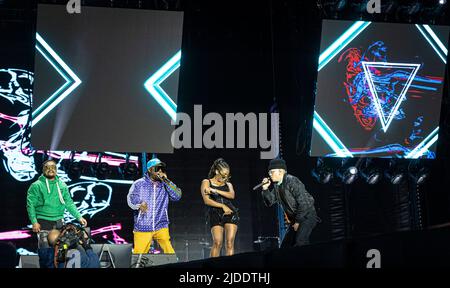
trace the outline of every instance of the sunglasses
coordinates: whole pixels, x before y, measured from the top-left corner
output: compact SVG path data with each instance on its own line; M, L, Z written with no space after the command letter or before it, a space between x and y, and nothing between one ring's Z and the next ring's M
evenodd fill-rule
M47 166L47 165L43 167L43 170L56 170L57 169L56 165Z
M277 173L281 173L281 169L273 169L275 170L271 170L267 173L270 175Z
M155 172L160 172L158 171L165 172L166 171L165 167L161 166L156 166L154 169Z

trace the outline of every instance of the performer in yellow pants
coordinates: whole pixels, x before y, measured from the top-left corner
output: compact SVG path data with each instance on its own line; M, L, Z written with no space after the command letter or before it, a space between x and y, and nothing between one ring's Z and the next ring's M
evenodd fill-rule
M134 231L134 249L133 254L145 254L149 251L152 240L156 240L162 249L164 253L169 254L174 254L175 252L171 244L170 239L169 230L168 228L164 228L157 231L151 232L140 232Z
M141 178L137 180L131 185L127 198L128 206L133 210L134 218L134 254L146 254L149 250L153 239L157 241L165 253L169 253L174 254L175 252L170 242L168 209L169 201L176 201L180 200L182 194L181 189L168 179L165 170L165 164L155 157L147 162L147 173Z

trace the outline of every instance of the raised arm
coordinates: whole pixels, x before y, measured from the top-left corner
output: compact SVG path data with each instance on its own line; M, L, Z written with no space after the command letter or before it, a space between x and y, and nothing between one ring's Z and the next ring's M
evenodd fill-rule
M172 201L177 201L181 199L182 193L181 189L178 187L171 181L167 178L164 178L164 186L166 191L168 192L169 198Z
M274 190L269 190L270 182L268 178L264 178L262 182L267 184L265 184L263 185L263 189L261 193L264 201L265 205L269 207L276 203L277 203L277 201Z

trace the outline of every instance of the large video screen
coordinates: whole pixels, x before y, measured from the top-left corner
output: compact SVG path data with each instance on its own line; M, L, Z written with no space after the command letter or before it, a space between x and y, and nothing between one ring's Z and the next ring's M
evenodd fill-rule
M368 157L425 158L432 159L436 158L436 148L439 131L439 123L443 91L449 32L449 27L445 26L344 21L323 20L322 29L316 94L310 155L330 157Z
M80 14L68 14L65 5L38 5L35 62L35 74L33 102L32 145L37 149L47 150L152 152L159 153L172 153L171 136L173 129L171 120L176 120L178 84L181 56L183 12L91 7L84 6Z

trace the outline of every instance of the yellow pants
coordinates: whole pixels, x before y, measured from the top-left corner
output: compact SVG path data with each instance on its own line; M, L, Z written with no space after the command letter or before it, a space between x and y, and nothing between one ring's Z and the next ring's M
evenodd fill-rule
M134 236L134 247L133 254L145 254L149 251L152 240L156 240L162 249L164 253L169 254L174 254L175 252L171 244L170 240L169 229L167 228L163 228L153 232L139 232L135 231L133 232Z

